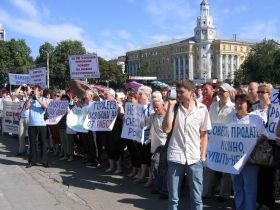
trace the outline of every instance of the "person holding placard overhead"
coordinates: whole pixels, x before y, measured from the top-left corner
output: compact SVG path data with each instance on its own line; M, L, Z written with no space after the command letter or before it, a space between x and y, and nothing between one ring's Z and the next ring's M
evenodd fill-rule
M257 179L259 167L256 165L246 163L242 170L241 169L240 174L234 175L232 174L231 176L233 184L234 193L234 197L236 210L256 210L257 184ZM266 139L267 133L264 125L262 120L259 116L254 114L250 114L251 108L252 106L251 101L248 95L237 95L235 99L236 110L236 114L232 115L230 123L248 125L255 125L258 138L258 142Z

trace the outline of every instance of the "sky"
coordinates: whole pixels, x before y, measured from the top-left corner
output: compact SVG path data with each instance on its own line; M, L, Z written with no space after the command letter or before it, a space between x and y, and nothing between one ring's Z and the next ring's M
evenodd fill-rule
M153 44L179 38L188 38L193 36L196 23L196 19L200 14L200 4L202 0L84 0L0 0L0 24L6 29L6 40L15 39L24 39L32 51L31 55L35 58L39 53L39 47L46 42L51 43L54 47L59 42L65 40L81 40L88 53L94 52L106 59L112 59L125 54L127 52L146 45ZM260 41L266 38L271 38L280 41L280 0L208 0L210 11L219 38L232 38L233 33L237 35L237 40L252 41Z

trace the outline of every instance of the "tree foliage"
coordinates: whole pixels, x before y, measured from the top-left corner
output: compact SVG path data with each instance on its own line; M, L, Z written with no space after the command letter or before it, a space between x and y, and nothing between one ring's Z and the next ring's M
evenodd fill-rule
M34 64L33 60L30 54L31 54L31 50L26 44L24 40L18 40L12 39L9 41L0 41L0 82L1 84L8 83L8 73L15 73L20 74L27 73L28 71Z
M251 50L248 56L242 65L241 65L240 69L235 72L235 84L247 84L252 81L261 82L268 82L274 84L279 83L280 73L280 45L273 40L265 40L260 43L256 44Z
M50 87L53 88L60 89L64 89L67 87L69 80L70 82L70 77L69 64L68 59L70 55L79 55L86 54L86 51L84 47L82 42L78 41L66 40L67 41L63 41L59 42L57 46L52 50L51 46L46 46L51 48L48 49L51 50L50 57L50 67L49 65L50 71L49 75L50 79Z

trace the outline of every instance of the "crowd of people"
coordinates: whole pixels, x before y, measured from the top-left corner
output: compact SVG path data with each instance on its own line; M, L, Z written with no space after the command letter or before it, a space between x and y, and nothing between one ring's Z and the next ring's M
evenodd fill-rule
M208 133L213 123L255 125L259 137L258 141L267 141L274 147L280 147L280 123L278 122L276 130L276 140L270 140L267 136L267 127L273 88L273 84L252 82L246 86L235 88L228 83L220 82L216 84L208 83L198 86L189 80L176 82L176 97L170 95L173 89L164 86L160 91L153 91L149 86L142 86L137 89L126 90L120 93L110 88L103 90L92 88L84 90L82 96L77 96L74 89L63 91L53 91L36 86L21 86L10 94L6 89L1 91L1 100L20 101L21 105L18 139L19 143L17 155L28 154L28 163L26 167L32 167L39 162L45 167L49 167L49 156L51 152L62 161L72 161L78 156L83 157L83 163L100 168L108 167L104 172L115 174L124 174L124 161L128 162L131 170L126 176L133 177L133 183L143 183L144 187L151 187L151 193L156 193L160 195L160 199L168 199L168 209L179 209L182 185L185 181L188 186L190 209L203 209L203 200L213 198L217 193L216 202L225 202L229 199L233 192L236 210L254 210L263 205L275 210L275 197L276 191L274 181L279 179L277 169L270 167L262 167L246 163L240 174L230 174L214 171L206 166L208 137ZM48 103L51 99L56 100L65 100L69 102L69 110L76 106L87 109L95 101L105 100L116 101L118 105L118 114L112 131L100 131L76 132L67 125L67 112L57 125L46 125ZM126 102L143 105L145 110L144 143L121 138ZM155 154L164 147L167 151L167 165L163 170L159 170L159 160L155 158Z

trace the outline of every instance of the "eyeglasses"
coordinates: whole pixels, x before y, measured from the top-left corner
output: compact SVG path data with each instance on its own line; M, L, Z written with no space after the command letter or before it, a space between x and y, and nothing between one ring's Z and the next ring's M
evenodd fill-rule
M60 95L55 95L56 97L60 97Z
M265 91L257 91L257 94L264 94L268 92Z

